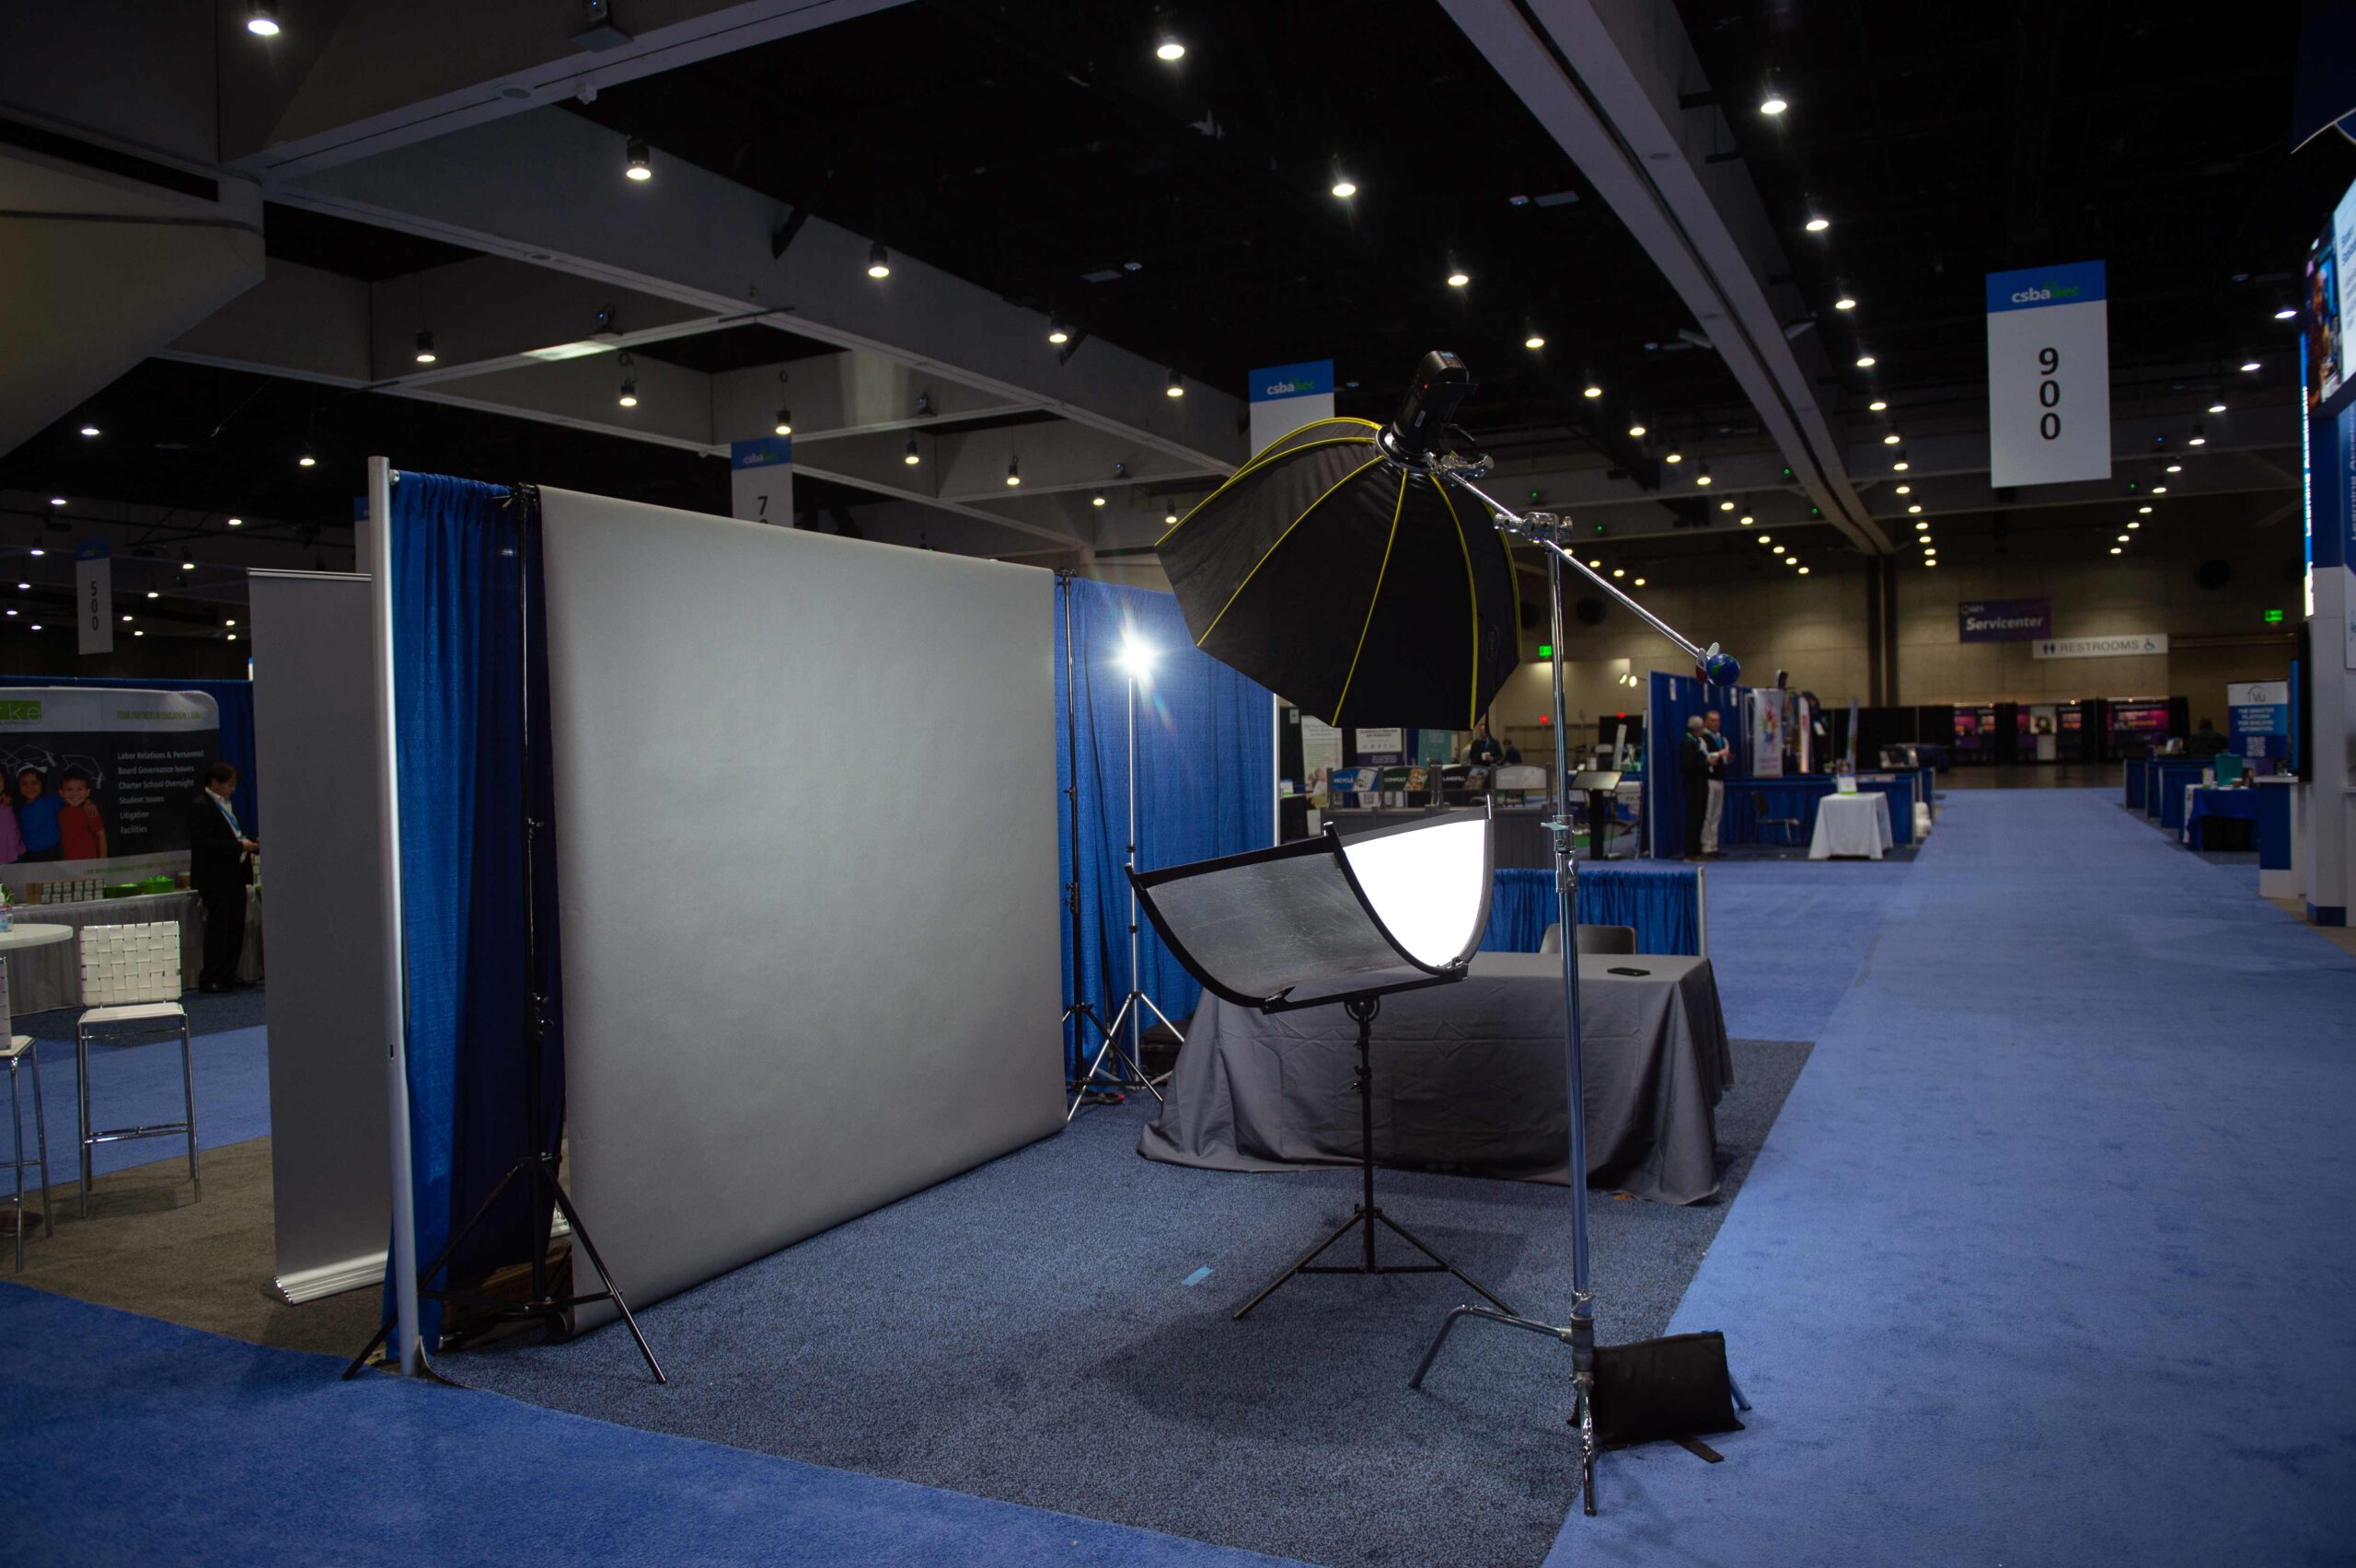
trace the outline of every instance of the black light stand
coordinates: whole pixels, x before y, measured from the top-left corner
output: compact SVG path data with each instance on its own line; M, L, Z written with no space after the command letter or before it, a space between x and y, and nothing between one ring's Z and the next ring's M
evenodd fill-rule
M1076 574L1069 569L1057 569L1056 575L1061 598L1066 661L1066 731L1068 778L1064 788L1072 858L1071 877L1063 886L1063 902L1070 922L1070 964L1072 993L1063 1009L1060 1029L1067 1032L1067 1091L1072 1098L1066 1115L1068 1123L1084 1099L1100 1094L1109 1101L1111 1093L1086 1086L1091 1073L1082 1061L1088 1050L1084 1030L1093 1029L1101 1042L1111 1044L1117 1036L1098 1015L1085 990L1081 925L1080 854L1076 706L1076 674L1072 587Z
M1349 1274L1449 1273L1508 1315L1513 1311L1503 1300L1383 1212L1375 1201L1374 1182L1375 1168L1370 1059L1370 1025L1380 1009L1380 991L1344 998L1345 1010L1357 1023L1357 1077L1354 1086L1360 1099L1362 1197L1347 1220L1276 1276L1232 1315L1239 1321L1295 1275L1309 1274ZM1432 1261L1426 1262L1380 1263L1376 1255L1377 1224L1388 1228ZM1362 1261L1353 1264L1319 1264L1313 1261L1357 1228L1363 1237Z
M529 583L538 558L537 495L527 487L517 487L510 504L518 506L517 558L521 704L520 767L522 800L526 995L524 1065L526 1149L418 1275L418 1298L486 1309L496 1321L539 1321L558 1339L570 1335L573 1309L601 1300L612 1301L658 1385L668 1382L559 1176L557 1153L549 1147L542 1110L543 1057L548 1030L547 969L538 914L537 837L548 824L537 814L537 779L532 740L532 650ZM533 1237L528 1297L523 1300L433 1287L433 1283L518 1180L527 1185ZM561 1213L602 1288L583 1295L552 1296L547 1256L549 1238L539 1218L551 1205ZM358 1373L391 1331L395 1319L389 1315L341 1376L347 1381Z
M1562 541L1565 523L1552 513L1519 514L1483 492L1474 481L1486 475L1486 459L1409 455L1405 460L1472 496L1488 508L1501 532L1539 546L1545 553L1550 594L1555 811L1547 824L1555 867L1565 1016L1565 1056L1574 1252L1569 1322L1556 1325L1475 1305L1461 1306L1448 1313L1409 1385L1418 1389L1456 1322L1468 1317L1547 1335L1571 1347L1574 1409L1570 1421L1579 1431L1580 1498L1587 1516L1597 1513L1594 1473L1599 1444L1596 1410L1597 1356L1586 1179L1587 1168L1581 1013L1576 936L1576 860L1570 809L1565 666L1566 646L1563 586L1563 569L1567 562L1693 659L1704 680L1729 685L1739 676L1738 664L1715 644L1705 649L1692 643L1577 558ZM1749 1407L1727 1380L1738 1408Z

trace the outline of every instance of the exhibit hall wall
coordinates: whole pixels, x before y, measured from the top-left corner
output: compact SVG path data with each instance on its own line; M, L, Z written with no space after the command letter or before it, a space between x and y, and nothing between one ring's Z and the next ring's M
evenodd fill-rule
M257 769L271 782L263 929L271 964L266 997L276 1279L281 1294L298 1301L383 1280L390 1205L384 1032L383 863L377 794L370 580L363 575L260 571L248 573L254 658Z
M1062 1125L1052 574L1040 571L547 490L542 490L572 1188L588 1227L633 1304L658 1299L1045 1136Z

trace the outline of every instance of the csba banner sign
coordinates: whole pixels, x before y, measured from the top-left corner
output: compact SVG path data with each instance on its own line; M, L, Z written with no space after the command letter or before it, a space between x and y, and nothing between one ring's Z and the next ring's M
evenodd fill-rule
M1958 605L1959 640L1966 642L2009 640L2033 640L2050 636L2052 625L2051 604L2049 598L1966 603Z
M1992 485L2004 487L2108 478L2111 475L2105 263L2090 261L1990 274L1986 278Z

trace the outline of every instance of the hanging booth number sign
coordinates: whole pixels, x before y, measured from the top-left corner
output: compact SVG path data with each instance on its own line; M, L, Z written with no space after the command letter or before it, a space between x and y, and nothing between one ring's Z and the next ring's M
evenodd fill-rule
M1988 274L1987 288L1991 484L2007 487L2108 478L2111 475L2106 277L2104 262L2094 261Z

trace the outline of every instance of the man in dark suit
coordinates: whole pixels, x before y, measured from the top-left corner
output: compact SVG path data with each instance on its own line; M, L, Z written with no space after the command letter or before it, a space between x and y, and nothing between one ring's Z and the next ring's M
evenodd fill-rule
M191 883L203 905L206 924L199 990L215 992L242 986L237 972L243 947L250 856L259 852L259 843L244 835L229 801L240 775L227 763L216 763L209 769L203 791L190 806L186 825L191 856Z
M1710 787L1713 776L1713 755L1704 738L1704 721L1698 713L1688 717L1687 732L1680 744L1679 768L1684 801L1684 859L1698 860L1703 857L1703 824L1708 810Z

